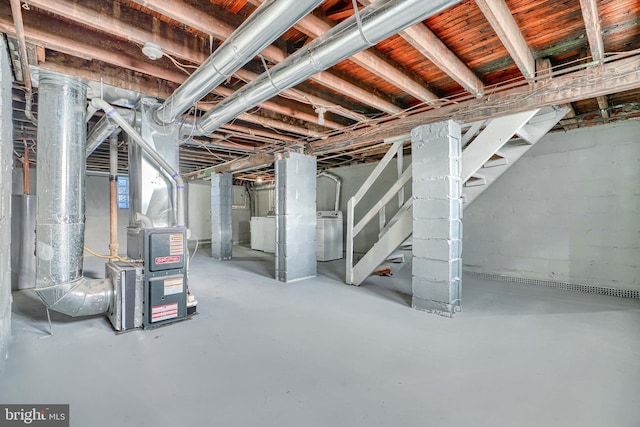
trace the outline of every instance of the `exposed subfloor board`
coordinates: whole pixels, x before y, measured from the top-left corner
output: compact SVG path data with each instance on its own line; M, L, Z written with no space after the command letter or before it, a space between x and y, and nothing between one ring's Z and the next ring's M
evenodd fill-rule
M76 320L53 314L54 336L43 340L48 327L44 309L31 291L14 292L13 342L6 372L0 380L0 403L70 403L72 426L176 426L181 425L268 426L391 426L449 425L454 426L640 426L640 407L636 404L640 386L640 333L640 301L531 286L515 286L466 276L463 287L463 310L451 320L411 309L408 304L411 272L407 266L394 270L394 277L369 277L360 288L343 285L344 260L319 263L318 278L287 284L274 280L274 256L235 246L232 261L215 261L207 257L207 249L200 249L191 265L191 289L199 301L199 314L191 320L157 329L114 335L105 317ZM103 263L91 263L85 271L87 275L102 275Z

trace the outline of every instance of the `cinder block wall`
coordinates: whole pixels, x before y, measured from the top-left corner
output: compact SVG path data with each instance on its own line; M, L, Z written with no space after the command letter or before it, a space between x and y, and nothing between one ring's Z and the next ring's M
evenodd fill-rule
M640 121L633 120L622 123L579 129L565 133L557 133L546 136L464 211L464 239L463 260L466 268L471 271L501 274L518 277L602 286L628 290L640 290Z
M0 283L0 375L4 371L11 335L11 305L12 301L11 288L10 244L11 240L11 196L12 164L13 153L12 130L12 96L11 92L12 78L11 70L7 54L7 48L4 39L0 38L0 184L0 234Z

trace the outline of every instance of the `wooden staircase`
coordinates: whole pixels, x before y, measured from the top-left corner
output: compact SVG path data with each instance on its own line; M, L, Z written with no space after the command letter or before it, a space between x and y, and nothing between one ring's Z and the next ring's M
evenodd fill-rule
M405 200L404 187L412 179L411 168L402 171L402 153L404 145L410 141L410 134L386 140L392 145L387 153L361 187L348 202L347 214L346 261L346 284L359 285L405 241L412 235L413 219L413 198ZM463 136L462 173L464 207L469 205L564 117L569 109L547 107L484 121L474 122L462 127L466 130ZM370 210L356 223L354 219L355 208L395 156L398 156L398 179ZM354 266L354 239L374 217L378 217L379 227L378 240ZM398 211L390 220L386 221L386 206L397 198L399 206Z

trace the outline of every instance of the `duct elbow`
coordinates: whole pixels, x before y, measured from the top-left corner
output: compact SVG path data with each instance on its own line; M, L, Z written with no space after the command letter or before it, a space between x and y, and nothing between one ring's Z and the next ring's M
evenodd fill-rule
M72 282L56 284L42 288L36 288L36 292L41 299L48 308L54 311L74 317L97 315L104 314L109 311L113 297L113 284L110 279L91 279L83 277Z

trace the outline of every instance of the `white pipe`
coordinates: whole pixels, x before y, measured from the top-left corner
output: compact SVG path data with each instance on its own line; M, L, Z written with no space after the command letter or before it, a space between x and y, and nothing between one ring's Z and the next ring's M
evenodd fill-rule
M140 135L127 120L114 109L110 104L103 100L95 97L91 102L96 107L103 110L108 116L120 126L122 130L128 134L131 138L153 161L169 175L174 182L176 190L177 200L177 227L185 228L185 196L184 192L185 190L184 181L177 171L158 154Z
M116 132L119 126L112 120L110 120L108 115L105 115L94 125L87 136L86 147L86 156L87 158L108 138ZM131 110L122 110L118 112L130 123L133 123L135 115ZM91 109L97 108L91 104L90 104Z
M338 176L329 172L325 171L323 171L317 175L317 179L323 176L328 178L332 180L336 183L336 192L335 197L334 210L335 212L339 211L339 204L341 192L341 189L342 179Z

